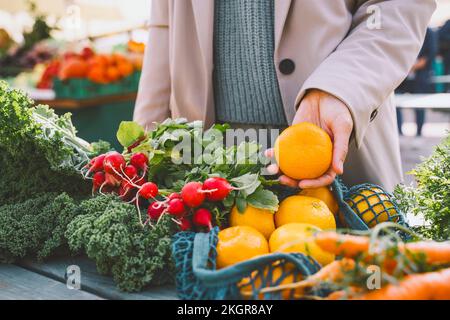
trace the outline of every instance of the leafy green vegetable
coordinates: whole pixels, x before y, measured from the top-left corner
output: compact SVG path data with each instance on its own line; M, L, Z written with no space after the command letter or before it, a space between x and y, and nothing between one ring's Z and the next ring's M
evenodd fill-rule
M243 188L240 190L243 196L248 196L254 193L261 184L258 174L255 174L247 173L243 175L235 178L232 178L230 181L235 184L238 188Z
M273 212L277 211L278 209L278 199L276 195L272 192L268 190L265 190L261 188L259 188L253 193L247 197L248 204L256 208L269 210Z
M66 194L45 193L37 197L31 198L29 200L15 204L4 205L0 207L0 262L14 262L17 258L29 257L41 260L58 251L64 251L66 241L64 235L67 225L78 213L78 208L73 199Z
M20 202L43 192L66 192L71 195L82 196L88 195L90 190L89 182L83 180L79 172L82 166L88 162L90 157L109 149L109 145L104 142L90 144L76 136L76 131L70 119L70 114L59 116L46 106L33 107L33 103L22 91L10 89L4 81L0 81L0 204Z
M99 272L103 274L111 274L120 289L126 291L138 291L150 284L157 285L173 281L174 271L171 256L171 238L177 227L168 216L164 216L154 228L147 227L143 228L140 224L135 206L125 203L117 197L110 195L108 196L99 196L82 202L80 206L82 214L76 217L68 226L66 234L71 249L76 251L84 250L91 259L95 260Z
M117 134L117 138L119 142L122 146L126 148L130 146L144 136L145 134L144 128L135 122L131 121L122 121L119 127Z
M436 240L450 240L450 136L447 136L441 144L437 146L433 154L415 169L410 173L415 176L417 183L417 187L407 186L398 186L395 191L395 195L402 211L411 213L417 215L423 215L427 225L415 229L424 236Z
M244 142L236 146L223 147L223 135L230 126L217 124L210 129L203 132L203 125L201 121L188 122L184 119L168 119L156 126L155 130L147 133L146 139L142 140L138 146L133 148L131 152L145 152L149 158L149 166L148 179L156 183L163 188L179 191L189 181L203 181L212 176L220 176L231 182L236 189L223 203L217 203L216 218L225 216L225 212L229 212L234 203L243 211L248 204L254 204L260 208L276 211L278 207L278 199L269 188L278 183L274 181L264 179L260 174L265 164L260 161L261 146L253 142ZM123 122L120 127L118 135L122 140L125 148L131 143L143 136L141 130L128 122ZM254 195L250 200L247 199L259 190L263 190Z
M75 171L88 162L90 157L94 156L94 151L92 145L76 136L76 130L71 121L71 117L70 113L60 116L56 115L53 110L46 106L41 105L34 107L33 102L22 91L10 89L5 81L0 81L0 146L15 157L22 158L29 158L34 156L29 147L33 147L35 152L43 155L48 162L52 170L67 171L74 173L79 173Z

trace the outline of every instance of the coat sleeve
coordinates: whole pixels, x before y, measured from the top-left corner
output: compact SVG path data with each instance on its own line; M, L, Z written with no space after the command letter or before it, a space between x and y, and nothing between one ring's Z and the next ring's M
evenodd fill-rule
M357 146L361 145L366 130L370 122L371 115L389 96L407 75L416 59L423 43L428 23L436 7L435 0L365 0L357 2L353 15L351 28L347 36L340 44L333 53L329 55L309 77L302 87L297 97L295 106L297 107L308 89L319 89L334 95L347 105L352 115L354 123L354 135ZM374 23L376 18L381 18L378 26Z
M152 0L149 32L149 36L144 57L144 61L134 113L134 120L145 127L151 128L153 122L161 122L170 116L169 104L171 87L170 82L169 55L169 0Z

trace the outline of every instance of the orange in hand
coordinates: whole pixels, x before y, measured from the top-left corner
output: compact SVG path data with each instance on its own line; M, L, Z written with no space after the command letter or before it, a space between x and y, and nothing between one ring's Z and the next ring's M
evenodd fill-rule
M330 167L332 160L333 147L331 139L327 133L319 127L311 123L303 122L289 127L281 133L275 143L274 151L276 160L282 172L289 177L297 180L308 179L315 179L323 175Z

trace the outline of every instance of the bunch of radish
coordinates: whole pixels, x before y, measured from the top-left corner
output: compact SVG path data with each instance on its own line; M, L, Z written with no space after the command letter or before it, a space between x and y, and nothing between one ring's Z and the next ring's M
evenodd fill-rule
M184 185L180 193L172 193L162 201L155 201L149 207L147 212L149 218L153 221L158 221L162 215L167 214L171 215L177 218L181 230L185 231L194 229L198 231L209 230L213 227L213 216L211 212L206 206L207 202L216 202L223 201L230 193L234 189L226 179L218 177L212 177L202 182L189 182Z
M172 192L165 196L154 182L147 181L148 157L143 153L137 153L131 154L128 163L122 154L112 151L93 158L86 167L87 171L84 176L92 178L93 192L106 193L115 193L124 201L130 203L135 202L138 211L141 224L153 226L153 223L158 223L162 216L168 214L177 223L182 231L191 230L210 230L213 225L213 217L211 212L206 206L207 202L219 202L224 200L232 190L237 190L226 179L219 177L211 177L202 182L189 182L184 185L180 193ZM148 218L143 222L140 209L142 203L138 202L140 198L148 200L150 204L147 209Z
M148 157L143 153L135 153L131 155L127 163L124 156L116 151L112 151L98 156L92 159L86 167L87 171L85 174L86 179L92 175L92 191L102 193L115 193L123 200L130 203L135 201L138 210L141 223L143 224L140 213L139 198L149 200L155 199L159 192L158 187L155 183L146 180L148 165Z
M84 176L89 177L92 173L93 188L93 192L106 193L115 193L120 196L123 200L129 201L135 198L137 194L146 199L154 198L158 193L158 187L153 182L147 182L145 178L147 171L147 167L148 159L146 155L142 153L138 153L132 154L128 162L125 160L124 156L117 152L113 151L98 156L92 159L86 167L88 169Z

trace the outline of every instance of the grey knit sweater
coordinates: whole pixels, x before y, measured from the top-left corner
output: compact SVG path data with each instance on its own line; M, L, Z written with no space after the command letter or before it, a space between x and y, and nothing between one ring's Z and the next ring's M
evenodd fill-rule
M214 89L216 112L216 117L218 121L234 123L284 125L287 123L285 116L273 59L274 55L274 0L215 0L214 44Z

